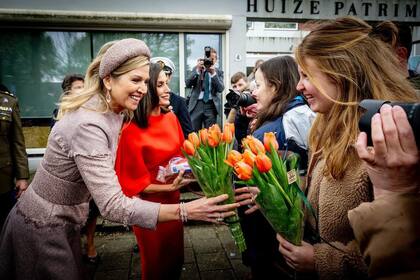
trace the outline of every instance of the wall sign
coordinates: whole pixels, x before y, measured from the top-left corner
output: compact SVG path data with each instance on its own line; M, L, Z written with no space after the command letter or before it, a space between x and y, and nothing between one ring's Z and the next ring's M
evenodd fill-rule
M420 23L420 1L416 0L395 1L395 0L379 0L374 1L358 0L339 1L325 0L314 1L310 0L247 0L246 12L247 17L254 18L260 18L281 19L285 18L292 19L331 19L343 16L356 16L365 20L373 20L377 21L386 20L412 22L416 22Z

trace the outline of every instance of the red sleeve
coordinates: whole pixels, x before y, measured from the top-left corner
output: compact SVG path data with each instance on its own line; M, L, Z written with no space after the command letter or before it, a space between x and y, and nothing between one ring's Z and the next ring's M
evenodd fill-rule
M124 194L131 197L140 193L148 186L151 184L151 180L149 172L142 155L142 143L139 129L132 123L125 127L122 131L119 142L116 159L115 168L116 172Z

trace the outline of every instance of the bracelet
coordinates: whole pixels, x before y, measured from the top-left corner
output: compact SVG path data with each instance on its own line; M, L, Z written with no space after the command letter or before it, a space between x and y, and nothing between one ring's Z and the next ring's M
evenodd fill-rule
M188 220L188 213L186 209L185 203L184 202L180 202L180 209L179 207L180 211L179 214L181 219L183 223L186 223Z

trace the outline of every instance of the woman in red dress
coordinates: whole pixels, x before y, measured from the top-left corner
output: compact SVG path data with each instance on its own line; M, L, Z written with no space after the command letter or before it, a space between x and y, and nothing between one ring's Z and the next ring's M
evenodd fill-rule
M148 95L144 97L134 114L134 120L126 125L122 130L119 143L115 167L123 191L128 197L137 196L145 200L166 204L179 203L180 197L179 188L190 181L183 178L181 173L172 183L162 183L155 180L160 166L166 166L171 158L182 155L181 146L184 140L183 132L175 114L171 112L165 113L159 108L169 106L170 91L167 77L159 64L151 64ZM177 279L180 275L184 259L183 227L182 220L159 223L156 230L147 230L133 225L133 228L141 254L141 267L142 279Z

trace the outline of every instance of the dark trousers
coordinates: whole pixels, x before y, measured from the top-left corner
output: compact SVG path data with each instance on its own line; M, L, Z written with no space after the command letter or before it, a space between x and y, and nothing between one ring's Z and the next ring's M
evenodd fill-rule
M210 100L207 102L201 101L203 100L198 100L196 105L190 114L193 127L194 131L197 131L204 127L209 129L209 127L217 122L217 111L215 106L212 100Z
M15 191L9 191L0 195L0 232L7 217L10 211L13 207L16 202L16 200L15 195L16 195Z

